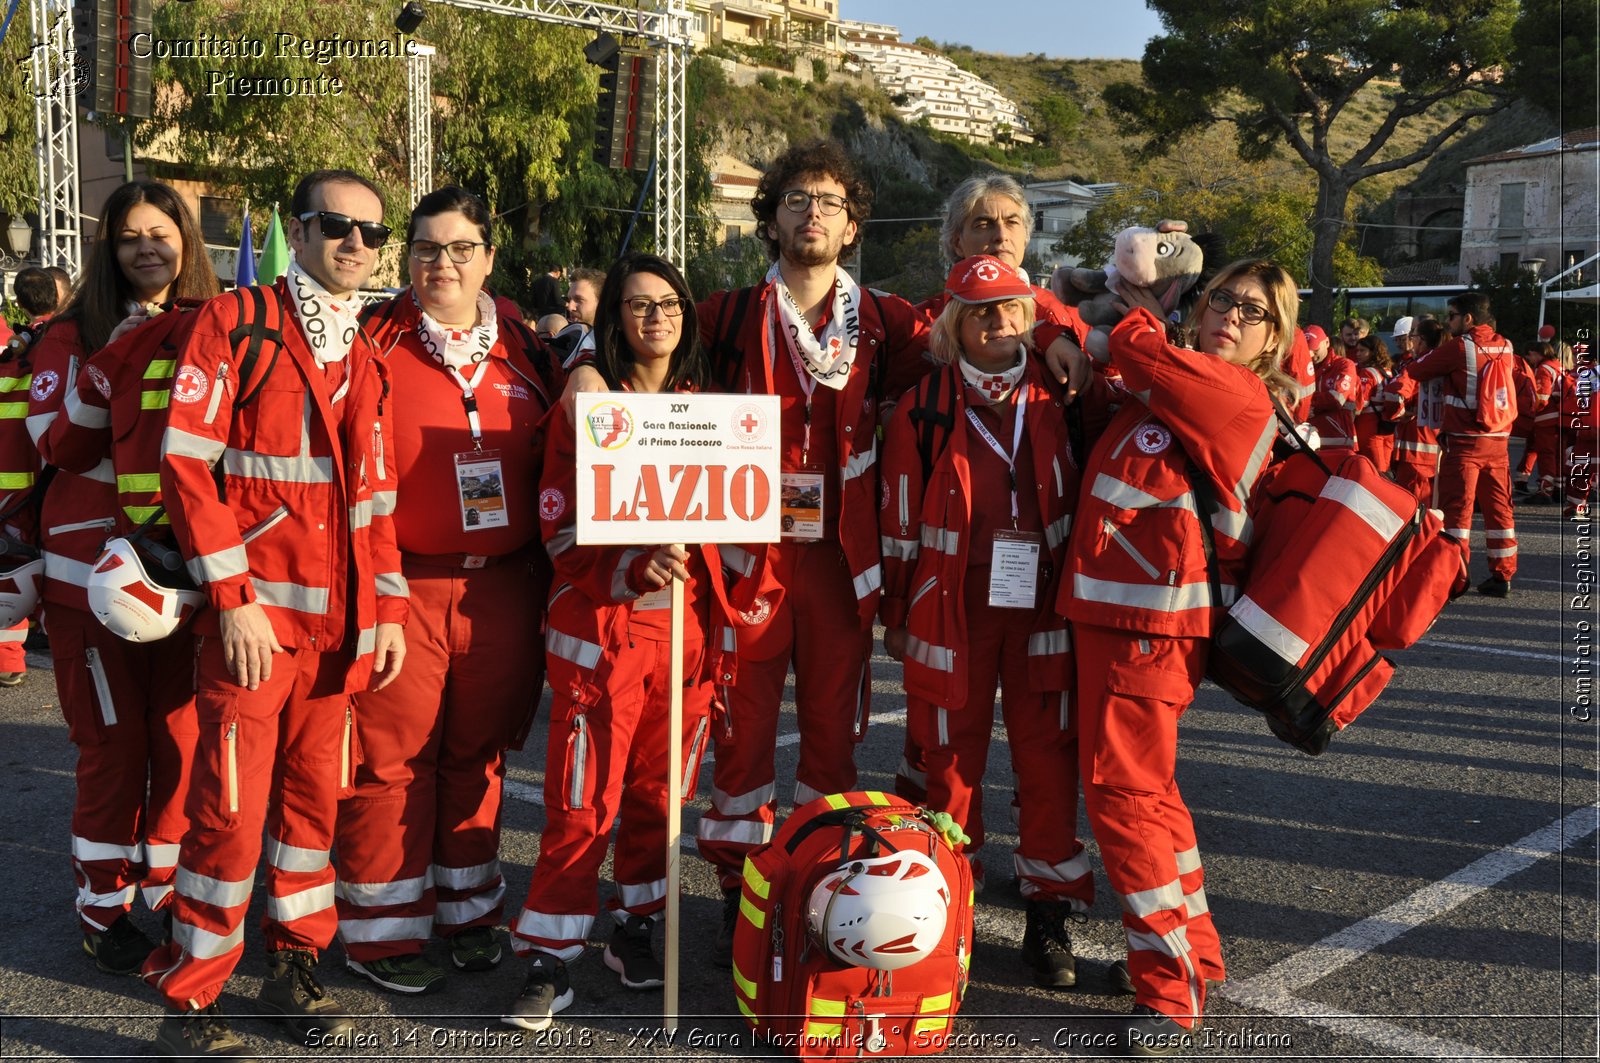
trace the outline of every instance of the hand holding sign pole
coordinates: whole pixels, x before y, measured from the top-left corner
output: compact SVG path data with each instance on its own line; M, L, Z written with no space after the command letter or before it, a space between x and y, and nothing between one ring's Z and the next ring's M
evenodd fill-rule
M576 396L577 545L748 544L780 541L779 399L774 396L618 393L581 393ZM671 1032L677 1025L683 706L684 585L679 574L671 572L671 662L667 801L664 1026Z

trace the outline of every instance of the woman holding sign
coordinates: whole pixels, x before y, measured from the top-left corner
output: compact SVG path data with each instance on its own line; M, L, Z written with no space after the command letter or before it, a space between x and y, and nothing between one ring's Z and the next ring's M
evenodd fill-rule
M599 874L614 820L621 817L613 867L618 894L607 903L616 925L603 959L630 989L662 986L664 970L652 947L653 921L665 906L665 843L669 800L667 750L670 691L670 580L684 582L683 742L686 788L692 786L706 738L714 675L732 675L732 637L723 637L733 618L716 546L576 546L575 435L571 417L560 406L551 416L539 509L545 543L556 571L545 642L553 703L545 776L546 827L524 908L512 929L514 948L533 959L524 988L503 1019L511 1025L542 1031L573 999L564 962L579 957L593 923ZM653 255L633 254L617 262L604 281L595 323L595 366L611 391L663 393L698 391L707 378L707 360L699 347L695 303L676 267ZM581 430L597 430L579 407Z
M394 462L402 505L392 516L402 559L403 585L379 592L410 595L406 667L391 685L356 697L355 721L361 753L353 795L340 803L337 833L339 934L351 969L393 993L422 994L442 989L445 971L422 954L432 933L448 939L454 968L487 971L501 960L502 948L492 929L502 918L504 884L497 858L505 752L521 745L538 704L543 660L527 648L538 642L550 566L537 541L536 483L543 457L538 427L557 386L547 350L524 326L515 305L482 290L495 258L488 209L477 196L451 185L421 198L406 233L411 288L364 314L364 325L388 352L394 439L385 460Z

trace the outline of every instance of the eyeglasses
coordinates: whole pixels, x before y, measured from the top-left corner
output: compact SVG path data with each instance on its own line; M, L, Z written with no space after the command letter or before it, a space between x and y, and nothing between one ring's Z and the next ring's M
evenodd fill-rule
M635 318L646 319L658 308L666 317L672 318L681 316L684 311L685 300L674 296L657 302L643 296L625 300L623 304Z
M1460 312L1455 310L1450 310L1447 314L1447 319L1453 319L1462 316Z
M1211 291L1207 298L1208 307L1219 314L1225 315L1234 309L1238 308L1240 320L1245 324L1250 325L1260 324L1268 317L1269 311L1259 304L1241 301L1230 293L1219 288Z
M328 211L310 211L298 215L299 221L307 222L314 218L318 220L322 235L327 239L342 240L355 228L359 230L363 242L369 249L377 249L383 246L393 229L379 221L358 221L345 214Z
M482 242L456 241L443 245L429 241L412 241L410 245L410 257L420 262L427 264L437 261L442 252L447 252L450 260L457 264L466 264L472 260L478 247L492 247L490 243Z
M816 203L821 214L825 216L836 216L847 206L847 200L839 195L828 193L813 194L800 190L792 190L782 194L781 201L788 210L801 215L808 211L812 202Z

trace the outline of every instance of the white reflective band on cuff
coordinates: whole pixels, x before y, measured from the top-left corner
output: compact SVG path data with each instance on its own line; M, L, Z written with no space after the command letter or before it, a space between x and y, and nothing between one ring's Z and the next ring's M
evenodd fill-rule
M247 904L250 898L254 880L253 876L238 880L221 880L193 872L179 865L176 874L175 883L177 891L186 898L221 908L232 908Z
M1363 486L1354 481L1339 477L1334 477L1327 481L1319 496L1343 505L1363 521L1385 542L1390 542L1405 524L1404 518L1397 514Z
M169 456L185 457L199 460L210 466L214 466L227 449L225 442L189 433L169 426L163 435L162 452L163 459Z
M329 852L325 849L315 850L293 846L274 838L268 838L267 855L270 864L282 871L297 873L314 873L325 869L329 863Z
M891 559L903 561L919 557L919 543L915 540L901 539L885 535L880 537L880 544L882 553L885 559Z
M1121 899L1123 908L1138 918L1145 919L1159 912L1175 910L1182 906L1184 898L1179 881L1173 880L1158 887L1125 895Z
M191 926L174 917L172 928L172 939L181 949L195 959L203 960L220 958L241 947L244 929L242 920L225 936Z
M1489 558L1504 558L1517 556L1518 552L1518 548L1514 545L1507 548L1485 549L1485 556Z
M354 531L370 527L373 514L373 503L370 498L358 502L349 508L349 518L350 530Z
M356 656L361 657L375 652L376 646L376 627L361 628L357 635Z
M172 867L177 864L181 846L177 843L165 843L159 844L146 842L145 847L145 856L147 864L151 869L158 869Z
M719 815L727 817L743 817L751 815L775 800L775 783L770 783L742 794L732 795L713 787L711 794L711 803L713 808Z
M1175 853L1175 862L1180 875L1189 874L1202 869L1202 864L1199 852L1197 847Z
M397 502L397 491L375 491L372 496L372 511L375 516L390 516L394 514Z
M250 582L254 588L260 604L288 609L321 617L328 612L328 589L307 586L285 581L267 581L251 577Z
M960 533L956 531L940 528L928 525L924 525L921 530L920 542L921 546L955 556L959 549Z
M1247 594L1230 609L1230 616L1278 656L1290 664L1296 663L1302 659L1309 648L1309 644L1269 614L1252 599Z
M1046 656L1070 652L1072 648L1069 631L1065 628L1033 633L1029 636L1028 655L1035 657Z
M365 943L414 940L419 939L426 941L431 936L433 919L428 916L415 917L355 918L339 920L338 931L339 938L346 942Z
M876 462L876 441L867 451L851 455L847 460L843 469L842 482L847 483L851 480L871 470Z
M627 574L634 559L644 554L644 550L635 548L624 551L612 576L611 589L613 600L620 602L636 599L640 596L628 586L626 579Z
M268 895L266 909L267 918L282 923L303 919L334 907L334 884L330 882L290 894L279 896Z
M389 882L367 883L348 882L341 879L336 881L335 892L337 898L349 904L360 907L375 907L415 903L421 900L426 890L433 885L429 873L422 876Z
M34 444L37 445L39 440L44 436L57 415L57 411L28 416L25 420L25 425Z
M1470 529L1464 529L1446 528L1442 529L1443 533L1457 539L1464 540L1470 538Z
M797 779L794 791L793 804L795 808L826 795L822 792Z
M1515 529L1486 529L1484 533L1486 540L1495 540L1514 539L1516 535Z
M435 864L430 869L433 880L439 887L455 890L466 890L475 889L488 885L501 877L502 869L498 859L492 859L488 862L467 867L447 867Z
M187 568L190 574L197 582L205 583L215 582L245 574L249 571L249 562L245 547L241 544L214 553L197 556L187 561Z
M908 634L906 640L905 657L933 670L943 672L953 672L954 656L953 649L928 643L914 635Z
M79 890L77 896L77 906L80 913L85 909L98 908L126 908L131 905L136 895L136 887L132 884L113 892L101 894L91 892L86 887Z
M439 901L436 906L434 919L437 924L452 926L469 923L495 911L503 902L505 890L503 884L482 893L457 901Z
M546 646L547 651L584 669L594 669L602 658L603 652L601 647L572 635L552 630L547 633Z
M594 920L593 915L559 915L540 913L523 909L511 929L518 938L537 940L548 951L564 961L576 959L581 954ZM558 948L547 948L560 943L572 943Z
M72 841L72 857L80 862L121 860L131 862L140 862L143 848L137 843L131 846L91 841L74 835Z
M140 890L147 908L154 911L167 901L168 896L173 893L173 887L169 885L161 886L142 886Z
M546 553L552 558L557 557L568 549L576 545L576 528L573 524L559 529L545 542Z
M1092 872L1092 866L1086 849L1077 855L1061 863L1052 865L1040 860L1026 858L1014 853L1013 858L1014 869L1019 878L1029 878L1042 881L1069 883L1080 879Z
M882 577L880 564L876 563L854 577L853 584L855 595L858 600L864 599L880 589Z
M617 883L617 893L623 910L635 910L665 899L667 882L663 879L641 884L629 884Z
M68 391L64 404L69 421L75 425L90 429L103 429L110 425L110 412L108 408L84 404L76 390Z
M764 844L771 839L773 824L756 820L740 819L716 819L704 815L698 822L697 837L702 842L753 846Z
M380 596L409 597L409 586L403 575L399 573L376 573L375 578L375 585L376 593Z
M253 451L228 449L223 456L224 471L229 475L281 484L320 484L332 482L332 457L312 457L303 455L288 457L261 454Z

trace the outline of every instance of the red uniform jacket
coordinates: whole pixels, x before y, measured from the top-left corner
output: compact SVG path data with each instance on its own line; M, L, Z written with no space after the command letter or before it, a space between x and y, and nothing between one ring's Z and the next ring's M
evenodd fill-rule
M1318 374L1318 365L1312 360L1310 349L1302 330L1296 328L1290 351L1284 362L1283 371L1295 381L1295 390L1291 402L1286 404L1295 422L1306 422L1311 416L1312 396L1315 391Z
M1486 433L1478 422L1478 381L1481 359L1487 357L1515 357L1512 345L1487 325L1476 325L1468 337L1449 337L1436 349L1412 361L1395 383L1396 394L1404 401L1410 401L1419 382L1437 378L1444 380L1444 404L1443 431L1445 435L1479 438L1507 438L1508 432ZM1470 352L1464 339L1472 340Z
M879 613L885 626L909 629L904 668L906 690L943 708L961 708L969 691L965 594L987 594L987 587L966 587L973 497L969 460L972 433L965 421L969 395L958 366L937 369L941 395L955 394L953 429L938 432L929 453L937 456L924 484L918 424L910 413L924 404L932 376L903 397L887 428L883 467L885 486L879 520L884 568L884 591ZM1080 478L1070 450L1061 396L1037 362L1031 358L1019 391L1026 390L1024 438L1032 458L1033 484L1045 538L1038 608L1029 644L1029 688L1040 692L1070 690L1074 680L1068 628L1055 609Z
M1559 424L1562 398L1566 381L1566 374L1556 359L1546 359L1532 371L1532 396L1531 409L1533 416L1533 424L1536 430L1547 430Z
M1401 401L1399 383L1405 370L1415 359L1408 359L1398 367L1397 375L1386 384L1383 396L1384 415L1395 422L1395 445L1394 460L1434 473L1437 469L1441 452L1440 436L1444 412L1443 382L1435 378L1414 388L1410 402Z
M1353 362L1340 355L1330 354L1316 367L1317 382L1311 398L1311 424L1319 432L1322 448L1355 450L1357 441L1356 416L1363 406L1362 389L1358 372Z
M0 358L0 514L17 507L34 487L41 464L39 454L28 430L29 401L28 397L32 382L32 358L30 354ZM37 542L37 523L31 506L26 506L6 519L6 523L12 533L29 542Z
M209 301L177 362L160 481L179 547L215 610L262 603L282 646L325 652L353 648L356 661L345 677L348 691L363 688L369 675L377 622L405 623L409 604L392 525L396 488L386 400L388 374L369 334L360 329L344 362L318 369L282 280L272 289L285 310L284 344L276 363L261 357L249 382L234 379L229 334L237 323L236 300L225 296ZM219 632L217 613L203 610L195 621L198 634ZM235 413L234 396L251 388L271 369L252 402ZM220 461L223 471L221 501L213 469Z
M1265 467L1276 436L1275 413L1265 385L1251 370L1200 352L1168 345L1163 324L1144 309L1134 309L1113 329L1109 356L1132 394L1094 448L1086 468L1069 557L1071 580L1062 584L1057 609L1074 622L1170 637L1209 638L1217 615L1235 600L1252 534L1247 506L1251 490ZM1213 597L1192 476L1198 474L1209 484L1215 510L1211 517L1221 598Z

